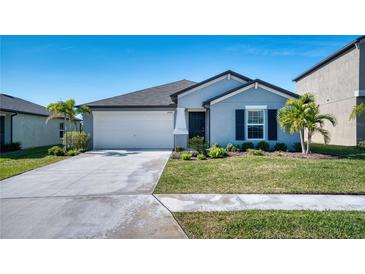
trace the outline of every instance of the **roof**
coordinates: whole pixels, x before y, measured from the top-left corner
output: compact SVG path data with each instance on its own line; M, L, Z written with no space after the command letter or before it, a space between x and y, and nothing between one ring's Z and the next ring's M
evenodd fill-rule
M314 71L322 67L337 57L352 49L356 47L356 44L360 42L363 39L365 39L365 35L359 37L353 41L334 53L323 60L304 72L293 79L293 81L297 81L301 79Z
M41 105L36 104L32 102L16 97L6 94L0 94L0 110L4 111L28 114L42 116L48 117L51 113L51 112L47 110L47 108ZM77 118L76 118L76 120L81 120Z
M113 97L92 102L84 104L90 107L176 107L175 103L171 99L170 95L180 91L189 87L195 84L195 82L183 79L179 81L173 82L166 84L129 93Z
M172 98L175 103L177 96L192 89L200 86L204 84L214 80L220 77L225 75L230 74L239 78L245 81L251 81L253 80L245 76L231 70L227 70L219 74L200 82L190 86L186 88L172 94L171 95Z
M274 89L287 95L291 96L295 98L299 98L299 95L297 94L277 86L267 82L260 79L254 79L256 80L252 80L244 84L232 89L225 92L217 96L211 98L203 102L203 106L209 105L210 103L211 102L217 99L227 95L241 89L256 83L264 85L270 88Z

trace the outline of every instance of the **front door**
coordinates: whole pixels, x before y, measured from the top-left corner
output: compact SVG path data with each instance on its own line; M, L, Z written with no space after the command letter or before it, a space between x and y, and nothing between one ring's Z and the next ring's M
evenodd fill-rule
M205 138L205 112L189 112L189 139L193 137L199 136Z

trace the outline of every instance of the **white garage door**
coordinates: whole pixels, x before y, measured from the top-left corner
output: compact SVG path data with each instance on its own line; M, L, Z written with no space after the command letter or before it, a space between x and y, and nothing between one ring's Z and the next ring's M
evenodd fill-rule
M95 149L129 148L173 148L173 121L174 113L171 111L93 111L93 140Z

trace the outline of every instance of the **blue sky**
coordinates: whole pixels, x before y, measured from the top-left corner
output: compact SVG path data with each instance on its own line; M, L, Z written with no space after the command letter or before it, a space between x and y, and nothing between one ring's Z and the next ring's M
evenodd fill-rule
M1 92L15 96L44 105L62 99L74 98L80 104L182 79L200 81L226 70L230 69L252 78L259 78L295 92L295 87L292 79L299 74L357 37L356 36L1 36Z

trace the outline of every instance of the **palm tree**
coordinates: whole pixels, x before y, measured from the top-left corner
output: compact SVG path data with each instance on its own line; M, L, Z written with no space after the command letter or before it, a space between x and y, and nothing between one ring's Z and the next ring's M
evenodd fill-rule
M310 106L310 104L314 102L314 97L311 93L306 93L297 100L289 99L286 104L283 108L279 110L278 117L280 125L283 129L291 134L298 132L300 136L300 140L303 155L305 153L304 136L305 120L306 111Z
M65 132L64 136L65 140L64 144L66 144L64 148L66 150L68 149L67 134L68 130L67 129L67 119L69 123L69 128L71 132L72 132L72 123L75 123L76 117L77 115L82 114L90 113L90 111L89 107L85 105L75 106L75 100L73 99L69 99L65 101L59 101L55 103L52 103L47 106L47 109L51 111L52 113L47 119L47 121L52 120L50 119L64 118ZM71 134L70 139L71 146L72 148L72 133Z
M310 147L313 134L317 133L321 134L324 138L325 145L326 144L330 141L330 135L328 131L329 130L324 129L324 127L325 121L329 121L334 127L336 124L336 118L331 114L320 114L319 106L312 102L305 111L305 126L307 133L307 144L306 153L307 155L310 151Z
M354 106L353 110L350 116L350 120L354 119L364 113L365 113L365 103L361 103L361 104Z

